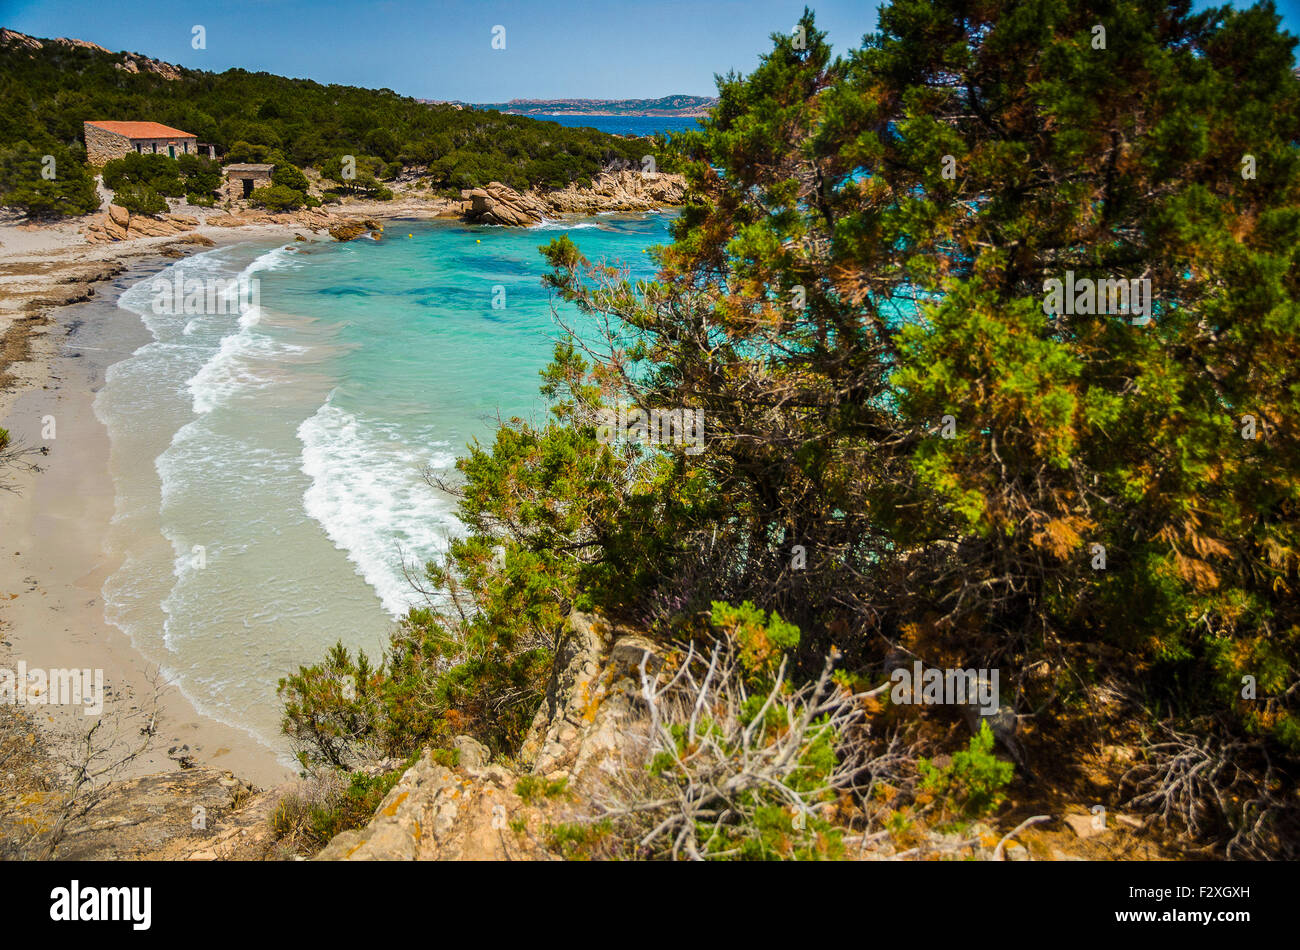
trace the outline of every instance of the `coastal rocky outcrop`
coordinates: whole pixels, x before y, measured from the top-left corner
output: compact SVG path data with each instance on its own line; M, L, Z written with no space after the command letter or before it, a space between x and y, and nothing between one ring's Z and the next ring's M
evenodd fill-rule
M87 242L96 243L131 240L144 237L156 237L180 234L198 228L199 220L189 215L169 214L159 217L143 215L133 215L122 206L110 204L107 211L94 217L86 227Z
M466 220L477 223L511 226L525 226L539 222L547 211L545 203L532 193L520 193L499 182L489 182L486 188L462 190L461 195L465 205L463 212Z
M462 190L460 202L434 203L423 210L441 214L460 214L467 222L508 226L530 226L552 216L606 212L641 212L682 203L686 183L681 175L620 170L608 172L596 178L588 188L573 184L564 189L547 192L519 192L499 182L491 182L484 188ZM236 228L265 225L287 225L317 232L328 231L336 240L347 241L382 229L381 222L369 217L345 217L316 207L289 212L270 212L252 209L208 213L203 220L186 214L133 215L120 205L110 204L107 211L92 217L84 230L88 243L106 243L182 234L204 225L219 228Z
M637 212L655 210L664 206L681 204L684 200L686 185L683 175L667 173L646 173L630 170L605 173L594 179L590 187L583 188L573 184L564 189L548 193L546 197L549 212L557 214L590 214L600 212Z
M621 170L601 174L587 187L572 184L564 189L542 193L534 191L519 192L499 182L491 182L484 188L463 190L461 214L469 222L509 226L534 225L550 215L577 214L593 214L599 212L642 212L682 203L685 192L685 179L682 175Z
M648 749L648 711L640 697L640 668L643 658L650 670L656 662L654 645L632 631L615 628L596 616L573 612L558 644L555 670L517 760L511 765L489 763L488 751L469 736L456 737L454 763L435 752L426 752L390 791L366 827L337 835L316 858L320 860L484 860L555 859L546 841L546 828L579 816L581 801L601 789L613 770L635 765ZM549 797L528 794L530 782L564 786L565 794Z
M457 737L462 757L453 768L439 763L427 754L408 770L381 804L372 821L362 829L344 832L335 837L318 856L318 860L492 860L545 859L550 856L542 843L546 821L544 808L528 803L518 792L520 774L502 766L483 764L487 752L467 737Z
M252 209L209 213L201 223L197 217L180 214L168 214L158 217L132 214L119 205L110 204L107 211L92 218L85 228L86 240L91 243L104 243L183 234L204 225L222 229L272 225L298 227L315 232L327 231L338 240L346 241L374 231L382 231L382 223L372 218L342 217L320 209L309 208L291 212L266 212ZM210 241L194 234L188 240Z
M290 212L266 212L249 209L208 216L206 223L215 227L230 228L264 225L275 225L300 227L317 233L326 231L338 241L349 241L366 234L384 230L381 222L370 217L353 218L336 215L318 208L308 208Z
M58 860L180 860L261 859L273 856L276 841L268 818L281 792L257 792L251 785L228 772L208 768L193 768L116 782L107 787L88 810L74 809L51 855ZM0 797L0 828L26 836L34 834L25 857L40 855L45 835L55 828L66 808L65 793L57 788L28 790L13 796Z
M328 228L330 234L337 241L344 242L353 240L364 235L374 232L382 232L383 228L379 221L367 218L343 221L333 225Z

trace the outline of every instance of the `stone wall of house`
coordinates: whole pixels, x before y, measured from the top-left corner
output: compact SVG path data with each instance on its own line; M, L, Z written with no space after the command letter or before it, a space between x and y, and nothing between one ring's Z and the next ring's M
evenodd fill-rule
M109 161L123 156L140 146L140 151L146 154L154 154L155 148L158 154L167 155L168 145L174 146L176 155L197 154L197 138L193 136L164 138L131 139L126 136L84 122L83 127L89 165L100 168Z
M169 145L175 146L175 155L178 157L184 154L197 154L197 138L162 138L136 139L130 140L131 151L138 144L142 153L147 154L155 153L164 155L168 154L167 150Z
M123 135L86 123L83 126L88 164L95 167L101 167L109 161L123 156L134 149L130 139Z
M228 172L226 180L221 192L222 199L239 200L244 199L243 180L252 179L254 189L271 186L271 173L260 172Z

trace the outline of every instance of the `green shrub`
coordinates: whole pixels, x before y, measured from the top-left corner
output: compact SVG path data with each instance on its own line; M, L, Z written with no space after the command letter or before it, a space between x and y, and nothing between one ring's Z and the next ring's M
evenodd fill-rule
M300 668L298 673L280 680L277 693L283 697L285 712L281 728L294 744L297 757L307 772L321 766L350 770L361 759L360 746L377 747L386 755L392 747L375 741L382 709L379 677L363 651L359 651L355 660L341 642L330 650L322 664Z
M164 177L178 177L178 167L176 161L165 155L131 152L121 157L110 161L103 166L102 173L103 182L106 187L115 191L125 185L138 184L150 185Z
M783 620L774 610L770 616L749 601L744 601L739 607L716 601L712 605L712 623L726 631L738 646L740 660L748 673L770 679L783 655L797 647L800 639L800 628Z
M375 776L354 773L348 777L346 785L339 785L334 775L327 775L311 780L305 793L287 795L278 803L269 820L272 831L278 840L286 840L298 851L310 854L317 852L339 833L364 826L370 821L379 805L413 762L408 762L401 767Z
M251 163L258 164L268 162L268 156L272 150L271 146L251 143L243 140L238 140L233 143L223 158L224 164L242 164Z
M93 178L82 163L78 152L60 145L51 144L40 146L22 141L0 149L0 205L16 209L35 219L53 218L86 214L98 209L100 202ZM55 178L45 177L52 172Z
M454 768L458 766L460 761L460 750L455 748L438 748L430 751L430 756L432 761L446 768Z
M994 736L987 722L982 720L979 733L971 738L968 749L954 754L951 763L941 768L936 766L928 759L919 760L918 766L922 779L920 788L941 798L949 810L971 818L983 817L996 811L1005 799L1004 788L1013 778L1013 765L1000 760L993 754Z
M182 182L180 178L175 176L166 176L155 180L149 185L162 196L169 197L183 197L186 193L186 186Z
M307 202L307 197L303 192L288 188L282 185L273 185L255 189L251 194L249 199L252 204L266 208L271 211L280 212L289 211L305 206Z
M126 184L115 190L114 197L114 203L124 208L132 214L155 216L167 212L169 207L165 199L152 188L146 185Z
M314 840L323 845L342 831L363 826L372 818L379 804L401 778L405 771L405 767L372 777L359 774L352 774L346 791L334 801L313 809L310 815Z
M192 194L200 196L213 194L221 186L221 176L218 165L204 156L186 154L173 158L163 154L141 153L130 153L109 162L103 168L104 185L116 192L128 185L147 186L159 194L170 197L179 197Z
M562 795L567 791L568 778L564 777L553 780L549 780L533 775L525 775L518 780L515 787L516 794L527 803L533 803L545 798L554 798Z
M309 189L308 179L298 167L285 161L276 164L271 176L272 183L297 192L307 193Z
M613 840L612 824L607 820L588 823L560 823L546 827L545 838L548 848L558 853L567 860L596 860L615 856L618 852L618 842Z
M223 179L219 163L204 156L187 154L176 159L179 176L185 185L187 192L211 195L221 188Z

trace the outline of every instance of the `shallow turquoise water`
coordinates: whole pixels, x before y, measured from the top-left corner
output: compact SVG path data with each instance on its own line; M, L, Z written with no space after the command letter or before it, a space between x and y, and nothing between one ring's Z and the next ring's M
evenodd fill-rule
M111 368L95 408L110 431L118 508L109 543L125 560L104 589L109 619L125 628L145 655L164 667L201 711L247 729L260 740L280 750L275 682L300 664L314 662L337 640L377 656L397 615L419 599L402 570L439 552L458 528L452 500L425 484L424 470L447 474L469 440L490 440L498 416L542 417L538 372L548 361L557 335L537 247L567 230L587 256L625 262L636 278L653 276L647 246L667 242L667 215L593 217L524 230L469 226L448 222L390 221L381 240L310 244L246 243L196 255L124 291L118 305L140 315L154 340ZM158 313L158 282L186 279L256 278L259 306L232 313Z

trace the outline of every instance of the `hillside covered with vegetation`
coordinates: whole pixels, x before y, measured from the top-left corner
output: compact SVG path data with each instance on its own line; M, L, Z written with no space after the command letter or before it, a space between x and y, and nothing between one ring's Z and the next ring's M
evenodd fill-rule
M195 134L200 142L217 144L223 157L247 161L272 154L298 167L321 167L352 154L360 166L373 165L392 176L405 167L419 166L432 188L443 193L500 181L516 189L564 187L572 182L585 183L614 162L640 166L643 155L661 153L651 139L631 139L501 113L422 103L387 89L370 90L232 69L219 74L168 66L165 71L121 69L122 56L83 46L43 40L38 47L10 39L0 46L0 204L33 208L39 214L83 213L94 194L83 168L82 123L86 120L151 120ZM46 154L55 155L60 172L56 181L40 177L40 161Z
M657 757L643 797L620 812L622 841L650 840L664 804L712 796L681 834L701 855L820 856L836 829L791 824L808 803L848 802L898 829L929 815L945 794L983 814L997 809L1014 763L1013 794L1101 801L1222 856L1296 856L1300 830L1300 408L1300 83L1293 74L1295 44L1270 4L1193 12L1187 1L893 0L862 47L836 58L807 12L798 35L780 35L753 74L720 79L720 103L702 132L687 136L691 197L653 283L629 284L564 237L545 248L555 295L606 321L608 337L561 344L542 382L553 412L544 424L515 419L461 459L463 536L426 573L448 599L410 613L377 664L338 651L283 681L287 729L310 767L350 769L376 755L406 756L468 731L502 755L514 755L551 676L557 635L571 609L597 610L701 656L726 637L744 659L735 675L736 709L695 706ZM897 666L997 670L1015 739L955 738L952 710L863 698ZM827 727L791 758L777 800L727 776L730 736L789 735L788 698L820 677L832 659L839 696L813 704ZM704 446L608 441L601 427L615 405L703 410ZM1047 312L1049 286L1073 280L1150 280L1152 319L1083 307ZM860 701L868 727L835 717ZM952 755L945 772L926 757Z
M568 114L578 116L595 114L606 115L659 116L706 116L717 103L717 98L678 94L651 99L626 99L614 100L592 99L516 99L503 103L479 104L479 108L529 115L559 115Z

